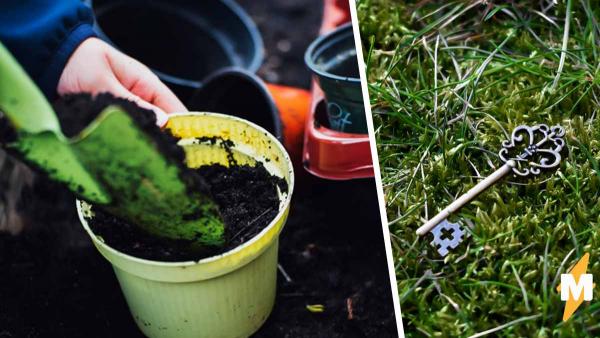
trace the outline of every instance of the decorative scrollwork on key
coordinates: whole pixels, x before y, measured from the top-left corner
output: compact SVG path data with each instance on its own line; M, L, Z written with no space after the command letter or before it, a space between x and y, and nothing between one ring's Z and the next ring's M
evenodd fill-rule
M510 140L503 141L502 148L499 152L499 156L505 163L513 159L517 165L512 168L514 174L520 176L539 175L542 169L552 169L559 165L562 158L560 154L565 145L564 137L565 131L563 127L557 125L550 127L544 124L540 124L531 127L522 125L515 128L512 133Z

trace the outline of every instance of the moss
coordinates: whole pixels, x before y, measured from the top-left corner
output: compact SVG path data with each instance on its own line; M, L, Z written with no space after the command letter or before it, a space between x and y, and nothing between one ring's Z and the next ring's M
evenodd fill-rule
M504 337L533 336L597 336L600 325L597 314L600 303L584 304L570 321L562 323L563 303L555 289L562 273L585 252L591 253L590 273L600 275L599 225L600 217L600 144L598 55L600 10L597 1L566 1L552 6L550 1L481 2L475 5L469 1L421 1L363 0L358 2L361 36L367 60L369 86L397 275L405 333L409 335L464 336L507 325L493 334ZM507 132L519 124L561 124L566 128L569 152L559 170L551 176L522 185L511 184L509 178L485 192L450 219L472 225L472 236L442 261L429 244L431 237L417 238L415 231L422 223L499 166L501 162L496 154ZM561 70L561 52L566 20L571 24Z

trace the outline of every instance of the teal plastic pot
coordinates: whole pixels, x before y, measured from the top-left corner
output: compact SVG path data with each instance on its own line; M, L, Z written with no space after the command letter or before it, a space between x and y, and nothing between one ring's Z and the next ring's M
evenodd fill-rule
M305 62L314 74L317 81L325 96L329 126L333 130L350 133L367 133L366 119L362 94L356 49L353 32L351 24L345 24L331 32L318 38L310 45L305 54Z
M283 177L289 185L289 194L281 194L279 212L270 224L251 240L236 248L222 254L197 261L177 262L165 262L146 260L127 255L110 247L90 229L87 219L94 216L85 202L77 201L77 208L81 222L98 250L112 265L132 315L140 330L148 337L247 337L256 331L268 317L274 305L276 290L278 239L288 215L294 181L293 169L288 155L276 138L257 125L239 118L226 115L209 113L187 113L171 115L168 125L173 134L182 138L180 143L185 149L187 166L194 167L214 163L227 163L227 153L221 147L207 143L194 143L191 139L203 136L220 136L235 142L234 155L238 163L251 165L259 161L273 174Z

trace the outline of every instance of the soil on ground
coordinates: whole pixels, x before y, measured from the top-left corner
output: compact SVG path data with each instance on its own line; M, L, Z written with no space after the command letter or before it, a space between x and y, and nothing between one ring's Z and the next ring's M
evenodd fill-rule
M396 325L374 179L342 182L305 178L295 191L288 220L280 239L279 261L283 272L279 273L276 305L271 315L254 337L397 337ZM39 178L22 203L30 227L19 236L0 234L0 337L142 337L130 314L110 265L94 248L78 221L72 194L58 185ZM268 0L263 3L253 0L239 0L257 22L265 41L267 60L259 73L270 82L308 87L311 76L303 65L303 51L316 36L321 18L321 0ZM317 313L307 310L309 305L323 305L323 312ZM269 71L279 75L277 81L269 80ZM277 47L279 41L287 41L292 45L288 51L286 42ZM275 61L268 60L271 55L277 55Z
M275 309L263 327L256 333L255 337L396 337L396 327L374 181L370 180L343 182L315 180L310 189L294 194L289 218L280 240L280 266L290 279L280 272L278 276L278 288ZM106 337L111 336L142 337L130 314L110 265L94 248L78 221L74 206L74 197L62 187L47 181L38 181L24 203L31 226L21 236L0 235L0 309L0 337ZM307 305L324 305L324 313L313 313L308 310Z

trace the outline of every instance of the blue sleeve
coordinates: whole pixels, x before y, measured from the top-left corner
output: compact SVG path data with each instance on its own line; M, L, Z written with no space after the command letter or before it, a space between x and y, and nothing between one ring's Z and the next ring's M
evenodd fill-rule
M92 27L94 19L92 10L79 0L0 0L0 40L16 58L49 100L53 100L57 95L57 87L60 76L70 56L83 40L95 35Z

